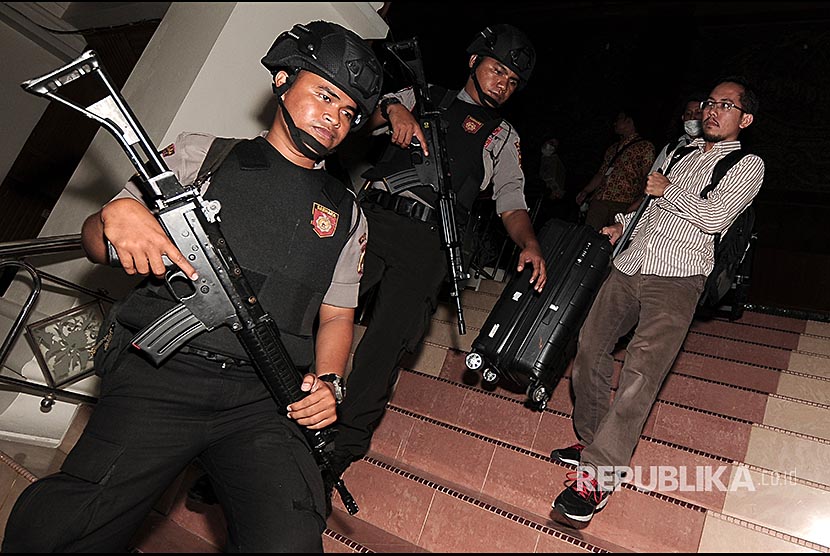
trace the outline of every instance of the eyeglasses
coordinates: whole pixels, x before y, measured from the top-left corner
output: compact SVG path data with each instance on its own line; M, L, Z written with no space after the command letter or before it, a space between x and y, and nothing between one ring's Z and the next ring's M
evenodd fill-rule
M744 109L731 102L727 101L719 101L708 100L700 102L700 107L702 110L713 109L717 108L719 110L727 112L731 111L733 108L738 110L743 113L748 113Z

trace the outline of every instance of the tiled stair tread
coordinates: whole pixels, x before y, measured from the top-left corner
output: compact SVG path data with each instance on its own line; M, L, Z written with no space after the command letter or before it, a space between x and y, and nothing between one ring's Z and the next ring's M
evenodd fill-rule
M797 318L771 314L750 310L745 310L743 316L735 322L759 326L763 326L800 333L804 332L809 321Z
M431 552L544 552L580 551L599 552L629 550L589 534L583 535L548 519L533 515L523 510L521 515L501 506L493 506L478 496L439 484L422 474L369 457L351 465L344 477L362 510L356 515L363 520L383 527ZM334 505L342 511L340 500L335 498Z
M754 325L744 323L743 319L735 322L723 321L707 321L695 322L678 360L684 357L707 356L718 365L731 363L763 369L771 369L786 372L790 353L799 336L786 329L773 328L767 329ZM439 306L439 310L435 313L442 318L436 318L425 339L428 342L450 348L465 349L479 332L478 328L468 325L468 333L462 337L457 336L454 322L447 322L446 319L454 319L452 312ZM792 320L786 317L773 317L769 315L760 315L785 321ZM820 357L823 353L804 353L808 356ZM818 338L826 343L830 343L830 338ZM474 319L467 320L480 320L480 314Z
M800 333L792 331L750 325L740 322L732 322L724 320L712 320L708 321L694 320L689 331L704 334L731 338L738 341L751 342L774 346L786 349L797 349Z
M762 391L747 390L745 387L735 386L689 375L676 374L672 372L658 396L658 404L670 404L723 419L736 419L752 423L763 424L768 396ZM440 376L453 382L474 387L483 391L488 390L518 401L526 401L526 395L523 391L511 389L506 390L499 385L493 391L492 387L483 388L477 375L467 370L464 362L465 352L449 350ZM547 408L571 414L573 409L569 391L570 369L566 369L565 376L556 384ZM786 398L789 403L805 405L808 410L817 404L793 398ZM811 428L806 426L804 431L796 430L791 432L811 436ZM830 433L828 429L827 434L815 438L826 441ZM719 378L730 378L725 370ZM686 367L684 371L697 372L690 367ZM734 365L730 365L729 369L735 370ZM616 372L618 375L619 367L618 363Z
M568 445L575 440L568 408L564 412L553 403L544 414L528 410L518 401L446 380L404 370L400 376L398 388L391 402L393 406L510 444L533 450L547 457L551 449L560 447L552 442L560 441ZM690 453L699 453L715 459L741 462L745 454L752 429L752 423L738 421L684 407L664 403L656 405L646 424L643 435L684 449ZM813 438L818 445L826 445L827 441ZM808 441L811 437L802 436Z
M810 404L822 401L825 395L822 386L826 384L830 393L830 379L787 370L788 362L781 357L777 356L779 366L734 360L735 353L739 354L745 352L742 346L727 345L732 351L725 350L721 345L723 341L712 342L710 338L704 338L703 342L688 339L672 367L671 375L683 375L722 384L727 387L733 386L739 389L750 389L770 393L776 393L783 376L789 382L799 384L809 380L816 380L815 384L821 392L806 385L800 389L805 392L814 391L813 395L791 396L795 401L801 399ZM447 351L456 359L447 359L459 367L453 370L462 373L465 369L464 358L468 351L450 346ZM624 348L620 348L614 353L618 365L617 374L625 356ZM756 357L756 361L765 359Z
M687 352L698 353L751 364L779 369L786 369L792 350L780 347L747 342L725 337L706 335L692 331L687 336L683 345L683 350Z
M537 519L548 512L550 502L560 489L568 467L550 462L548 458L520 449L511 449L500 442L477 435L467 436L459 429L421 420L417 416L400 413L393 408L386 416L376 432L371 455L419 475L438 473L446 479L434 479L445 487L467 492L480 499L489 495L496 506L503 509L508 504L521 505L526 511L535 513ZM686 536L699 534L703 518L697 514L708 511L722 512L726 492L716 489L687 492L647 493L631 487L614 494L613 507L623 503L627 508L604 511L602 515L612 519L595 520L592 529L600 538L611 539L625 533L615 529L622 527L631 535L636 531L648 531L648 538L656 536L666 540L665 546L648 539L629 539L624 545L630 547L632 542L641 543L635 550L657 551L678 549L677 543L687 542ZM703 455L678 452L672 447L642 441L631 465L646 468L650 465L678 464L681 459L683 467L706 466L725 469L724 484L728 485L732 467L730 461L713 459ZM733 516L743 521L749 529L764 529L765 525L757 522L754 514ZM693 527L676 537L678 527ZM646 472L643 478L647 486L653 479ZM363 493L350 486L358 500ZM685 546L684 551L696 551L696 546ZM775 527L764 533L776 535ZM453 467L466 472L453 474ZM778 529L783 529L786 523L778 523ZM353 476L351 483L360 480ZM464 454L460 461L457 454Z
M427 551L416 545L400 538L366 521L362 520L360 511L354 516L350 515L344 510L334 506L332 515L328 518L324 541L324 552L330 552L328 545L335 543L341 545L344 549L349 548L356 552L368 551L382 553L422 553Z

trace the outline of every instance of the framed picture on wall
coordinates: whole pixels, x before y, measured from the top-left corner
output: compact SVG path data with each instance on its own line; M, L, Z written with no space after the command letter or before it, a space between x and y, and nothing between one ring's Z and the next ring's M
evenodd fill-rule
M104 318L104 309L98 300L73 308L48 318L27 325L26 335L47 382L52 387L57 388L84 378L93 372L93 355L97 336Z

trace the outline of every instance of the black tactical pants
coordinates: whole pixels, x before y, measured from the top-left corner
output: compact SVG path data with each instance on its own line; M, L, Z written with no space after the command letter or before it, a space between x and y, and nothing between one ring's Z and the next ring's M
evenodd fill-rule
M209 474L228 522L227 552L322 552L322 533L325 527L322 477L300 429L279 411L251 366L232 367L194 355L176 355L158 369L136 354L125 354L118 366L103 377L101 397L84 432L58 473L36 481L21 494L8 521L3 546L3 552L107 552L127 550L132 537L158 498L196 456Z
M369 223L369 236L360 293L364 293L374 286L378 286L368 326L354 354L352 369L348 377L346 398L338 409L338 433L335 443L337 456L351 462L360 458L368 451L372 435L382 416L398 373L398 363L404 351L414 351L427 329L431 316L437 307L437 297L447 272L446 260L436 223L418 221L371 204L364 204L363 208Z

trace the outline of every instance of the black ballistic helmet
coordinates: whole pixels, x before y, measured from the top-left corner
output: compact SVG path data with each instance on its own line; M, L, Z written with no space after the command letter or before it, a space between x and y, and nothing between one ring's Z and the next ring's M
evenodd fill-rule
M482 56L488 56L497 60L515 72L521 78L517 89L523 89L530 77L536 61L536 53L528 37L518 29L508 24L497 24L484 28L467 48L467 53Z
M366 42L355 33L337 24L323 21L313 21L305 25L296 24L290 31L285 31L278 36L261 62L273 75L283 69L292 76L300 69L312 72L331 82L346 93L357 103L359 112L352 126L352 130L359 128L367 119L374 109L382 88L382 70L377 58Z

